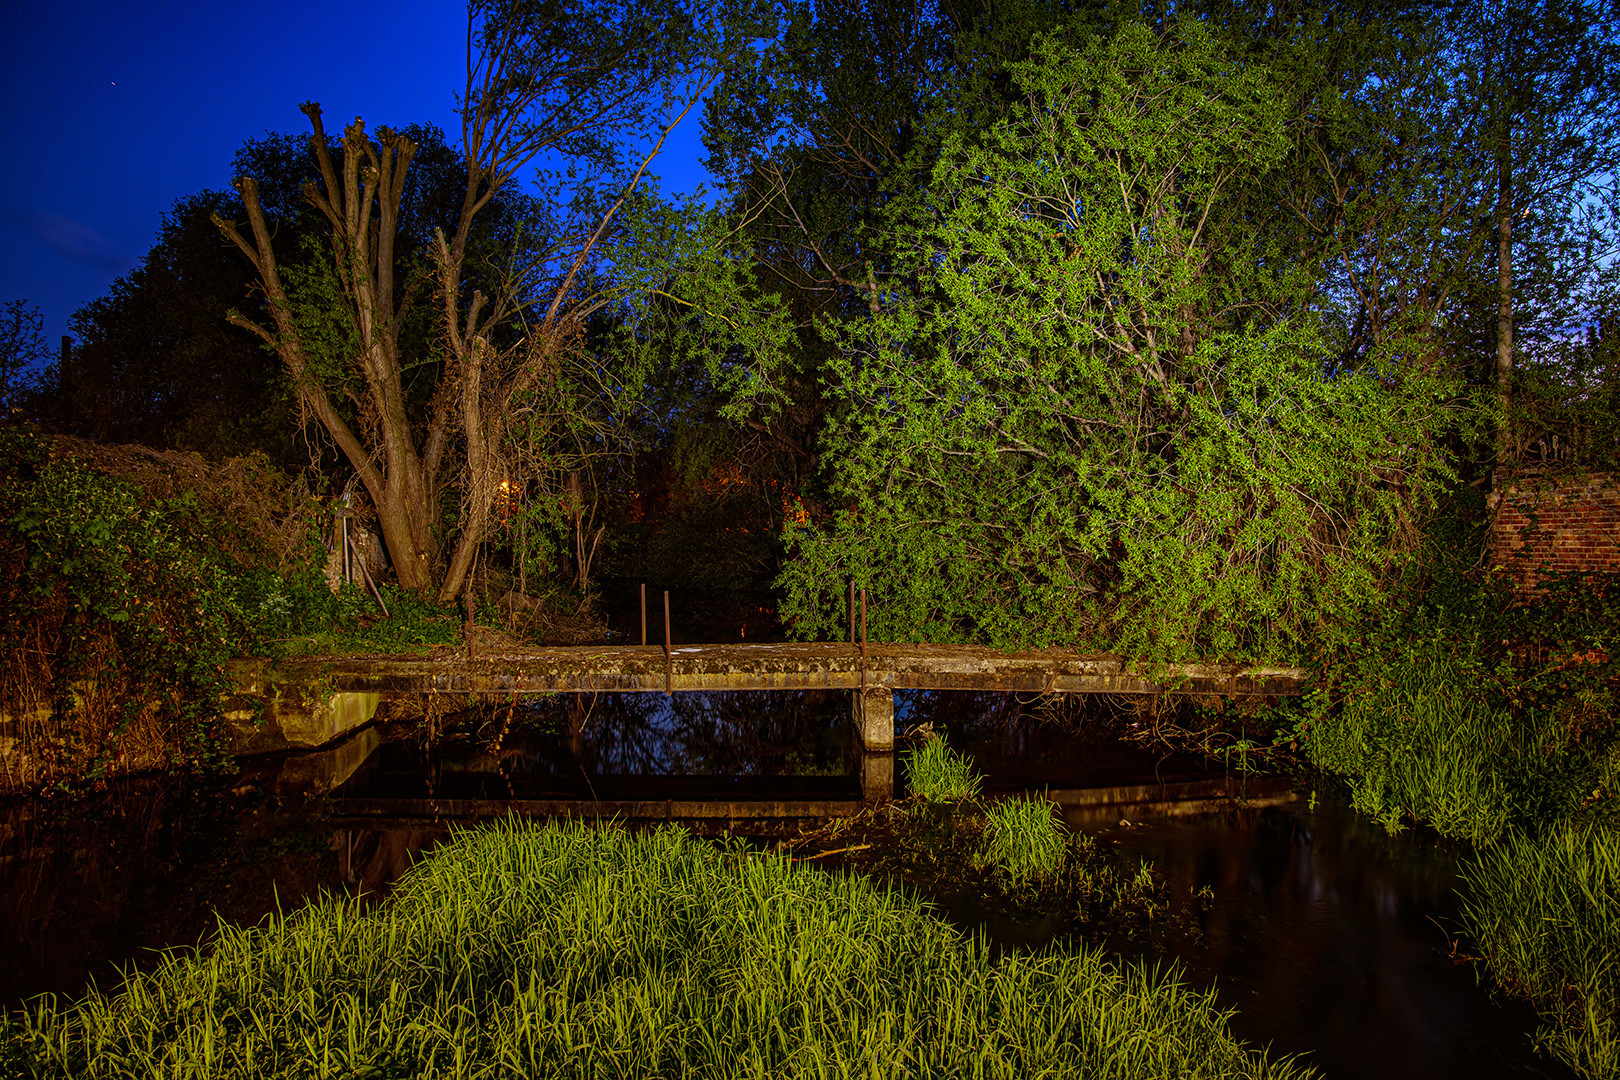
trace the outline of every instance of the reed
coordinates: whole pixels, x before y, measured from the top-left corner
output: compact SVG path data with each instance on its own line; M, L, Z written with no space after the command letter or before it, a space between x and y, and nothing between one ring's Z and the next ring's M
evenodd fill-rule
M931 802L950 802L976 799L980 792L983 778L975 772L968 758L949 749L944 739L936 736L907 752L903 757L911 793Z
M1408 821L1427 823L1444 835L1487 844L1499 836L1514 817L1518 793L1506 781L1510 760L1519 752L1523 738L1507 712L1488 703L1468 675L1468 657L1451 655L1440 643L1419 643L1349 692L1337 714L1319 717L1312 724L1305 748L1313 765L1345 777L1354 807L1394 833Z
M1067 838L1054 819L1052 802L1040 797L1017 796L995 803L986 814L983 845L978 858L979 865L992 867L1014 886L1036 885L1055 880L1064 866L1069 846Z
M1515 835L1479 852L1464 864L1461 915L1465 927L1485 954L1500 984L1534 1001L1546 1021L1537 1038L1549 1050L1589 1077L1620 1076L1620 886L1620 835L1610 828L1587 826L1555 829L1538 838Z
M961 936L909 896L732 846L716 848L669 827L650 833L510 821L457 835L407 875L387 904L366 913L333 898L248 930L224 926L204 951L171 954L150 974L131 974L121 990L67 1003L45 997L3 1020L4 1044L19 1075L85 1077L842 1077L855 1076L1098 1077L1284 1077L1304 1074L1292 1061L1271 1061L1234 1040L1212 998L1151 967L1111 964L1091 950L993 956L983 940Z

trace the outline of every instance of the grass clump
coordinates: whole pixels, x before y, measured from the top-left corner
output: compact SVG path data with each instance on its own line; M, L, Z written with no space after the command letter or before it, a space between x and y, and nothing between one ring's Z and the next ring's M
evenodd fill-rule
M983 844L979 859L980 865L992 867L1016 887L1054 881L1064 867L1069 847L1067 838L1053 818L1053 805L1044 798L1017 796L997 802L987 811Z
M652 833L511 822L460 834L409 873L389 902L368 914L333 898L250 930L225 927L207 951L170 955L154 973L131 975L122 990L65 1005L45 997L4 1019L5 1065L35 1076L788 1077L902 1076L1067 1077L1282 1077L1302 1074L1292 1062L1272 1062L1234 1040L1212 998L1142 965L1113 966L1094 951L993 956L983 941L964 938L908 896L735 847L716 850L669 826Z
M1515 752L1521 739L1509 713L1469 690L1469 659L1438 642L1393 657L1376 675L1347 694L1336 715L1317 718L1305 747L1312 764L1346 779L1354 807L1394 833L1407 821L1424 821L1443 834L1483 844L1496 839L1508 825L1513 807L1502 765L1504 757Z
M907 777L912 794L930 802L952 802L975 799L980 794L982 779L974 770L968 758L949 749L942 738L935 736L910 750L904 756Z
M1593 1077L1620 1075L1620 890L1620 835L1606 827L1562 827L1537 838L1515 835L1479 852L1462 867L1464 884L1461 914L1465 927L1488 957L1502 985L1536 1003L1546 1022L1537 1038L1542 1046L1582 1072Z

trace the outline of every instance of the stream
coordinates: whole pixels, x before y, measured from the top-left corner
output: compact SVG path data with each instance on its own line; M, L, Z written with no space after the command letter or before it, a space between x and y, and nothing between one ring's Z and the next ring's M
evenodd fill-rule
M0 799L0 1006L13 1007L31 995L116 986L119 965L152 965L161 949L196 945L221 920L248 925L330 890L376 900L451 824L431 817L377 814L390 800L799 799L861 801L857 756L850 748L847 693L729 693L540 698L445 727L431 740L413 723L378 724L325 751L247 759L240 774L212 786L128 777L85 799ZM931 691L899 695L897 725L929 724L974 760L989 794L1048 790L1062 798L1069 827L1095 834L1125 859L1148 861L1167 880L1170 910L1145 936L1102 942L1120 955L1179 965L1193 984L1214 987L1239 1036L1284 1054L1301 1054L1327 1078L1568 1076L1530 1048L1535 1015L1527 1006L1494 997L1468 960L1454 952L1458 848L1421 832L1389 836L1332 800L1275 780L1253 782L1252 803L1170 798L1130 808L1086 805L1085 793L1099 788L1192 791L1215 785L1243 793L1249 783L1194 757L1157 754L1118 738L1118 726L1050 724L1014 695ZM1074 929L1051 917L1022 923L977 910L967 898L938 897L946 917L1009 948L1036 947L1066 938Z

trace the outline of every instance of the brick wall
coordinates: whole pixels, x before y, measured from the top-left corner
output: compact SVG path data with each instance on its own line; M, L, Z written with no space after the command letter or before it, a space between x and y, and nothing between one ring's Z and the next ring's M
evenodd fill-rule
M1581 477L1555 477L1523 472L1511 477L1499 475L1489 503L1493 512L1491 565L1504 567L1517 578L1520 589L1533 591L1546 575L1562 571L1620 571L1620 475L1591 473Z

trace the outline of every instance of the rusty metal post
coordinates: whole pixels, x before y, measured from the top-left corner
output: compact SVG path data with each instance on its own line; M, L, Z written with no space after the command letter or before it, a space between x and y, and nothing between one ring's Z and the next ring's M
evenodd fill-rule
M666 659L666 696L672 695L672 661L669 592L665 590L663 594L664 612L664 648Z
M867 686L867 602L866 591L864 587L860 591L861 651L861 688L863 696L863 709L864 707L864 696Z
M473 601L470 590L463 594L466 619L464 626L464 636L467 648L467 659L470 664L474 659L474 642L473 638L474 624Z
M641 645L645 646L647 642L646 588L644 581L639 587L640 596L641 634Z
M853 576L849 582L847 610L848 610L849 640L853 646L856 642L856 586Z

